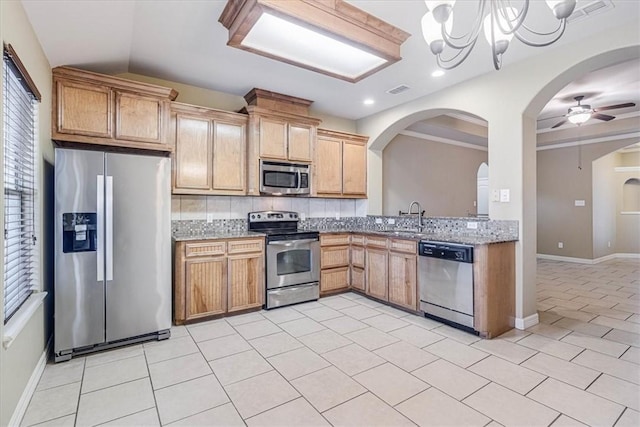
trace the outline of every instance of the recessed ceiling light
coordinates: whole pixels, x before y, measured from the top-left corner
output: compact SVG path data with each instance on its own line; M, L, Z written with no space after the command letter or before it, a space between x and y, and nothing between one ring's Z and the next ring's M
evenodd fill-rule
M439 69L434 71L431 74L432 77L440 77L444 75L445 74L444 70Z
M363 102L364 105L372 105L376 102L372 99L370 98L366 99Z

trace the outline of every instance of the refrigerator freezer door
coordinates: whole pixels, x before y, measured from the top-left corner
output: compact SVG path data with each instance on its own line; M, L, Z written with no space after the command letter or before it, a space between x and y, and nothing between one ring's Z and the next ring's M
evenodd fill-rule
M104 168L104 153L64 149L56 149L55 156L55 280L55 353L105 342L105 306L104 283L99 277L98 265L104 266L104 259L101 254L104 243L102 238L104 225L99 208L99 195L104 191L104 187L99 187ZM64 231L63 214L75 214L87 217L97 215L97 250L91 251L65 252L63 248L63 235ZM89 234L79 229L73 239L86 239ZM69 218L75 215L66 215Z
M171 171L170 158L126 154L106 153L106 228L114 234L106 236L106 309L107 341L113 341L169 329L171 325L171 189L170 183Z

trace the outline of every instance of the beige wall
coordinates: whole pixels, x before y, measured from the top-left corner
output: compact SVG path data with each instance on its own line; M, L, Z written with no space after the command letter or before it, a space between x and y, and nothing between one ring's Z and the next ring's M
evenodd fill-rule
M591 144L583 144L582 149L582 170L578 169L578 146L537 151L537 253L542 254L588 259L593 259L600 255L594 255L594 210L593 179L593 161L635 142L635 140L622 140ZM606 248L608 241L612 241L612 252L620 252L613 246L617 235L612 235L608 228L598 231L598 253L603 253L602 240ZM576 207L574 204L575 200L585 200L585 207ZM597 215L601 215L602 203L598 202ZM558 242L563 242L564 249L558 248ZM603 193L598 188L595 195ZM611 237L605 240L603 236Z
M617 204L618 200L621 196L621 191L617 188L614 168L619 165L619 155L616 151L594 160L592 164L592 187L593 209L593 221L592 225L593 235L593 259L616 253L616 218Z
M247 105L243 97L226 93L203 88L147 76L131 73L118 74L119 77L173 88L179 92L176 101L205 107L231 111L237 111ZM355 121L334 116L326 113L317 111L312 107L309 114L322 120L320 127L328 129L343 131L352 133L356 131L356 123Z
M406 212L411 201L418 200L428 216L454 216L461 217L476 213L475 201L477 192L477 174L480 164L487 161L488 153L484 151L420 139L404 135L398 135L383 149L383 215L398 215L399 210Z
M46 199L50 200L51 194L46 194L45 189L50 188L50 182L45 182L45 165L53 163L53 148L50 137L51 97L51 73L49 64L26 16L21 3L17 1L0 1L1 29L1 38L4 43L9 43L14 47L42 95L42 101L39 107L39 118L40 159L39 163L40 181L39 205L41 213ZM45 303L36 312L8 349L0 346L0 425L7 425L44 349L51 330L51 285L46 279L52 267L43 260L50 259L41 249L40 265L41 277L41 288L50 292ZM47 248L53 244L41 233L40 248ZM38 223L40 230L49 230L49 224ZM4 325L0 322L0 335L4 337ZM0 292L0 304L4 293ZM0 205L0 212L4 212L4 208ZM41 217L49 218L44 213ZM51 171L50 165L46 170Z

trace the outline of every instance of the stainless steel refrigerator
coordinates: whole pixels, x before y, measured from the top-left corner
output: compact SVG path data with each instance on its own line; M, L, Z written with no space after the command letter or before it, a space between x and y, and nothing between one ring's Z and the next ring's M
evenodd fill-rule
M55 320L54 350L56 361L68 360L74 355L137 341L168 338L171 325L171 220L170 158L165 157L57 148L55 152Z

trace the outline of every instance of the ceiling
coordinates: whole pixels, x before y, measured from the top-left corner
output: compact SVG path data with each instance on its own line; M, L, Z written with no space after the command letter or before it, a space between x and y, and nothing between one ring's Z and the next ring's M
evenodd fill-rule
M227 30L217 21L227 1L163 0L112 1L108 0L21 0L52 67L66 65L111 74L130 72L192 85L241 96L255 87L313 100L315 110L354 120L409 101L485 73L494 72L488 45L482 39L464 64L439 78L430 77L430 73L438 67L421 35L420 20L426 11L425 2L417 0L351 0L352 4L412 34L402 46L403 60L355 84L336 79L227 46ZM586 92L592 95L586 99L595 107L606 104L633 101L640 105L637 64L635 73L623 67L619 70L625 77L623 86L617 75L609 73L595 73L567 87L543 110L541 117L557 116L565 113L574 94ZM604 12L570 23L563 38L555 45L545 48L532 48L514 41L505 54L504 66L532 56L544 54L545 50L581 39L631 21L638 22L640 2L625 0L602 0L607 4L615 6ZM550 29L543 24L555 25L555 20L543 1L532 1L530 7L531 21L542 30ZM475 2L458 2L462 23L475 9ZM395 96L385 92L402 84L411 89ZM581 7L599 0L579 0L577 8ZM375 99L374 105L362 105L365 98ZM545 126L557 119L542 122Z

